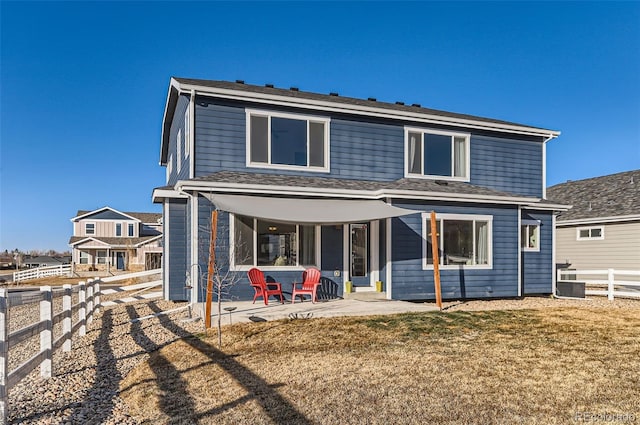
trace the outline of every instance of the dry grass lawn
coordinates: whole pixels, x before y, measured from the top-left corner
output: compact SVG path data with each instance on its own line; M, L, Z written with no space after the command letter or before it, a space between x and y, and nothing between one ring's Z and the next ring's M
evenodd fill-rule
M149 361L135 368L121 384L122 395L133 415L144 423L263 424L270 423L307 424L553 424L576 423L577 413L624 415L640 423L640 309L551 308L539 310L415 313L390 316L296 320L232 325L223 329L224 349L216 349L216 333L185 338L154 353Z

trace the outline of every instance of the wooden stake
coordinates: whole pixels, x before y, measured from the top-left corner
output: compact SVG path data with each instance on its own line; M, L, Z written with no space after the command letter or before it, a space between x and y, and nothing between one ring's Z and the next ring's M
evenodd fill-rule
M439 266L439 249L437 229L436 220L436 215L435 211L431 211L430 221L431 235L432 255L433 261L434 279L435 287L436 303L440 310L442 310L442 301L441 288Z
M215 271L215 248L217 232L217 224L218 210L213 210L211 216L211 227L210 244L208 268L208 273L206 297L205 310L205 328L207 329L211 327L211 313L212 305L213 283L213 278Z

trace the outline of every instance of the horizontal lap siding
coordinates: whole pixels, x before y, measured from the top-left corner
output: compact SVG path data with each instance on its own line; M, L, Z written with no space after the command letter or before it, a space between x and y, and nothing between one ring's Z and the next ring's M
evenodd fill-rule
M205 107L198 102L196 106L196 177L211 174L222 170L233 171L246 171L246 142L245 113L243 108L224 106L209 104Z
M523 211L523 218L528 218L540 221L540 233L539 238L540 248L540 252L530 251L524 251L522 254L523 265L522 270L523 295L542 294L548 294L552 293L553 271L554 266L552 258L553 234L552 213L546 212L541 212Z
M380 180L395 180L403 177L404 169L403 157L404 141L403 127L355 121L332 119L330 125L330 173L309 172L302 170L282 170L266 168L246 168L246 116L244 108L209 104L205 107L198 102L196 106L196 176L207 175L221 170L294 175L333 177L349 179Z
M477 136L471 136L471 183L477 185L521 195L542 197L542 143L493 138Z
M185 278L187 269L188 257L188 249L187 236L189 227L188 225L187 202L180 200L170 200L168 203L168 220L168 232L164 236L167 240L169 251L163 260L168 262L169 266L168 280L164 283L169 285L168 295L170 300L187 300L187 293L185 289Z
M400 179L404 174L404 131L402 126L395 126L354 121L336 120L331 120L331 174L335 176L350 179L380 180L384 181Z
M569 262L571 269L586 270L592 270L613 268L615 269L640 270L640 222L628 222L624 223L610 223L563 227L557 226L557 252L556 261L560 263ZM577 240L577 227L599 227L604 226L604 240ZM624 276L620 279L633 280L630 276Z
M488 270L479 269L441 270L441 283L443 298L473 298L518 296L518 281L517 208L510 207L438 205L404 202L394 202L395 206L428 212L434 210L438 213L493 215L493 268ZM394 299L414 300L435 298L433 270L422 270L423 240L421 214L415 214L393 219L392 228L392 295Z
M186 96L180 96L176 108L175 114L172 123L170 132L169 155L173 157L173 170L169 177L167 184L171 185L175 184L178 180L187 179L189 178L189 168L190 166L188 158L184 153L185 145L185 121L184 123L185 113L189 104L189 98ZM182 137L182 143L180 152L177 151L177 139L178 131L181 131ZM178 161L181 167L180 172L178 172Z

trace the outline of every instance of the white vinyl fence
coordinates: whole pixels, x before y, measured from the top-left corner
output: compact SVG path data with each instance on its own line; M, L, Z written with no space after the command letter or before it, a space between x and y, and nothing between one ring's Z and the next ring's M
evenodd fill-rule
M640 298L640 270L617 270L613 269L599 270L576 270L560 269L557 273L557 282L585 282L585 295L596 295L607 296L609 300L614 300L615 297L623 297Z
M160 269L101 279L96 278L86 282L82 281L75 285L65 285L60 289L53 289L49 286L44 286L31 291L11 292L7 289L0 289L0 424L6 424L8 416L8 400L9 390L40 365L40 375L44 378L51 378L53 370L53 352L61 347L63 351L71 351L72 335L77 332L81 337L86 334L87 325L92 322L93 316L101 307L127 302L160 297L161 291L138 295L151 288L162 285L160 280L144 283L101 290L101 284L160 273ZM40 351L13 370L9 370L9 359L11 347L38 335L40 336ZM40 321L10 332L10 322L11 308L39 302ZM113 301L101 302L101 295L135 291L128 297ZM53 298L62 297L62 310L54 315ZM54 325L62 323L61 335L54 339L53 331ZM78 303L72 304L73 294L78 294Z
M13 274L13 281L16 282L33 279L52 276L59 276L66 275L71 276L72 272L72 268L70 264L65 265L61 265L41 267L15 272Z

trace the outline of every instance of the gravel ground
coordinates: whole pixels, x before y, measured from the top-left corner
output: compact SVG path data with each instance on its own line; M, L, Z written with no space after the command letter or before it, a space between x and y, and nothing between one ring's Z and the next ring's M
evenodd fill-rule
M189 312L185 310L164 316L131 323L132 319L179 307L185 305L166 301L147 301L104 308L95 316L84 337L74 335L72 342L73 350L67 353L58 350L53 357L53 377L46 380L39 377L39 369L34 370L28 377L9 391L9 418L13 424L138 424L136 420L128 415L127 407L119 396L119 386L122 379L139 363L148 358L148 353L172 342L189 333L203 331L202 322L186 321ZM444 311L478 311L482 310L567 307L637 309L640 313L640 301L619 299L612 302L604 298L592 298L585 300L571 300L544 298L527 298L523 300L505 300L448 302L444 303ZM22 344L11 349L10 358L14 368L18 359L25 359L37 351L38 341L32 339L29 344ZM11 309L11 321L21 327L37 319L37 314L26 306Z
M148 301L104 308L96 314L84 337L73 335L71 352L55 351L53 359L53 378L41 379L38 367L9 392L9 420L14 424L137 424L136 420L128 416L126 407L118 395L120 382L134 366L148 357L148 353L174 341L187 333L202 331L202 322L185 321L189 312L185 310L165 316L132 323L132 319L179 307L185 305L166 301ZM11 349L9 359L26 359L37 351L39 340L32 340L30 344L22 344ZM11 310L11 322L26 324L35 320L33 310L23 306ZM171 326L166 326L169 319Z

